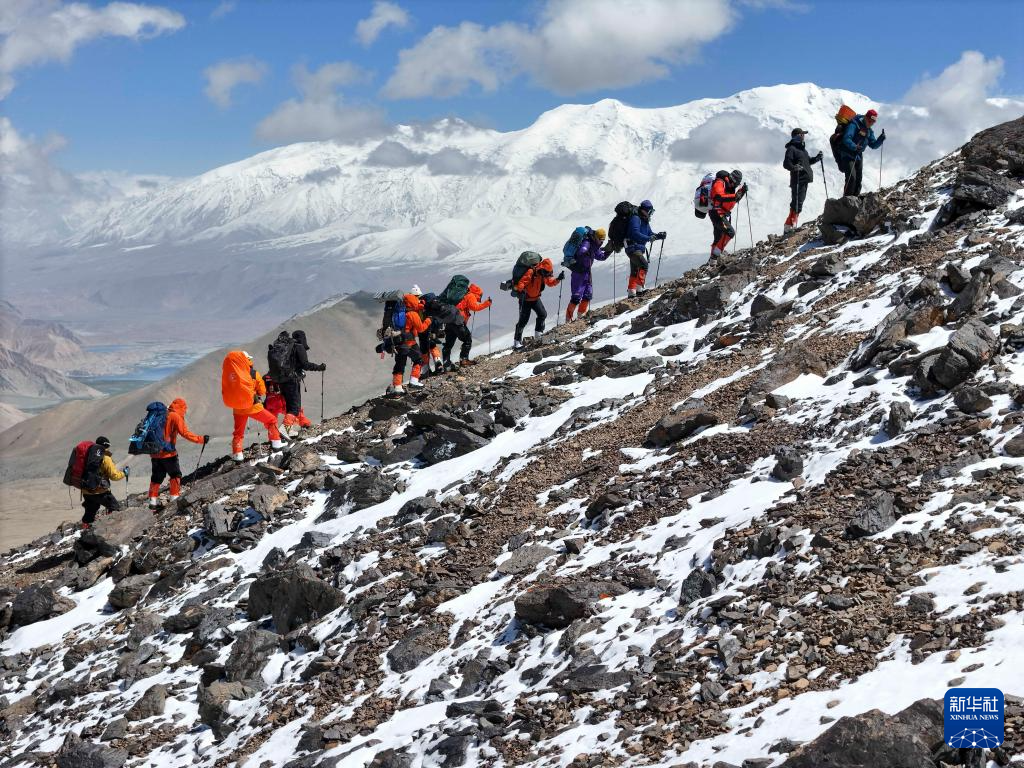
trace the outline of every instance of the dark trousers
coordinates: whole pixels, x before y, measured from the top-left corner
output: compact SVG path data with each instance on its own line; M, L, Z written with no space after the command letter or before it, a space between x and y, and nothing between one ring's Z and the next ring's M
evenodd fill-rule
M300 379L285 381L278 382L279 388L286 405L286 413L297 416L302 406L301 401L301 392L302 384Z
M82 522L90 525L94 522L97 512L101 507L105 507L110 512L120 511L120 506L113 494L109 490L103 493L84 495L82 504L84 511Z
M177 478L181 478L182 474L179 462L179 457L177 455L167 458L151 458L151 483L160 485L166 477Z
M396 347L395 354L395 364L393 370L393 375L404 375L406 361L412 360L414 367L419 363L420 353L418 346L409 346L402 342L401 345Z
M536 313L535 332L538 335L543 333L547 316L547 312L540 298L531 301L522 296L519 300L519 319L515 329L515 333L514 337L516 341L521 341L523 332L529 320L531 312Z
M627 254L630 265L630 277L637 277L646 272L649 267L649 261L645 250L631 252Z
M735 237L735 231L731 224L731 213L727 212L723 214L719 214L715 209L711 209L708 213L713 225L714 239L713 245L719 241L723 236L727 235L730 239Z
M847 162L846 167L842 169L845 175L844 196L859 196L861 192L863 173L863 155L858 155L855 160Z
M800 213L805 199L808 187L808 181L801 179L797 179L791 178L790 187L791 185L791 199L790 210L796 213Z
M460 360L468 360L470 355L470 351L472 344L472 335L468 326L463 325L447 324L445 330L445 339L443 347L443 361L448 364L451 360L451 353L457 341L461 341L460 356Z

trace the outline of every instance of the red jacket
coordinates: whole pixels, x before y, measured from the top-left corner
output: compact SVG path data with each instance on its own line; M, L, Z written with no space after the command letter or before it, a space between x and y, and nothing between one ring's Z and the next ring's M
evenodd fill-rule
M203 438L189 431L185 421L185 415L187 411L187 403L184 399L178 398L173 401L168 408L168 413L164 433L164 440L172 445L176 445L176 440L180 436L192 442L199 444L203 443ZM169 458L177 455L177 450L152 454L152 458L157 459Z
M406 319L403 336L403 345L412 347L418 343L418 336L428 330L431 325L430 317L424 320L420 314L424 308L424 304L420 297L413 294L405 294L404 299L406 310Z
M515 287L516 291L522 293L527 301L535 301L539 298L545 286L554 287L558 285L558 280L553 277L553 265L550 259L545 258L537 265L529 269L522 277Z
M482 290L477 284L471 284L465 296L456 306L456 307L463 316L465 320L469 321L471 312L478 312L491 306L492 303L490 299L484 302L480 301L482 294Z
M732 210L738 201L733 183L726 185L726 179L716 179L713 184L711 190L711 203L713 208L720 213L726 213Z

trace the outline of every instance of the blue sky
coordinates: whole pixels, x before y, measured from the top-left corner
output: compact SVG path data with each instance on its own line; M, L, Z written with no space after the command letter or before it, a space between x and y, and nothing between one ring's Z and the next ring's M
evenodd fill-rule
M14 0L0 15L0 68L12 81L1 110L17 133L40 140L55 132L64 140L53 161L70 171L107 170L178 175L196 173L282 143L334 131L347 140L390 123L455 115L502 129L522 128L554 105L613 97L638 106L663 106L780 82L805 82L860 91L879 101L897 101L925 76L938 74L972 49L989 61L1002 59L1001 74L990 87L997 94L1024 95L1024 3L1007 0L974 3L904 0L893 2L738 0L732 3L697 0L537 0L533 2L403 1L376 10L380 19L406 17L406 22L386 24L374 40L356 38L357 24L375 12L373 1L319 2L168 2L140 4L142 19L115 19L104 2L88 4L94 20L76 26L81 38L68 45L68 32L49 26L46 14L68 14L60 0ZM220 91L220 105L209 94L206 70L224 61L240 62L253 81ZM55 38L34 34L33 23Z

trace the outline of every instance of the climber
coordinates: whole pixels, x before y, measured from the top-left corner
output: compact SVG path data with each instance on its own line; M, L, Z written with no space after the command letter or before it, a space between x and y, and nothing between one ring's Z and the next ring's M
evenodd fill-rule
M876 110L870 109L862 116L858 115L849 121L839 145L839 168L845 175L844 196L859 196L861 191L863 168L863 153L866 147L877 149L881 147L886 137L884 129L878 137L874 136L873 127L877 120L878 114Z
M822 162L823 154L820 150L816 157L811 158L805 146L804 139L807 131L796 127L791 133L791 139L786 145L783 167L790 172L791 201L789 214L784 225L784 232L788 233L796 228L809 185L813 180L812 164Z
M403 298L406 315L405 325L398 342L395 346L395 363L390 394L404 394L403 380L406 361L412 360L412 365L409 386L416 388L423 387L419 380L422 365L418 345L418 337L429 329L432 322L430 318L423 319L421 315L425 310L424 304L419 295L408 293Z
M420 360L421 367L420 380L432 374L439 374L444 372L439 344L444 337L444 319L435 317L431 312L431 307L437 305L436 294L432 293L423 294L418 284L413 286L409 293L420 298L423 303L426 316L431 317L432 321L429 329L418 335L418 342L421 355Z
M274 342L268 348L268 366L270 374L277 383L286 404L283 429L284 434L290 437L297 436L300 430L313 425L305 416L301 401L301 397L306 371L326 371L326 364L309 363L307 352L309 348L305 332L297 329L289 336L288 331L282 331Z
M286 403L276 382L269 373L263 377L267 393L264 399L264 408L276 417L282 417L286 412Z
M120 506L110 489L110 482L116 482L125 478L124 471L117 468L112 458L110 447L110 442L104 435L96 438L95 443L103 448L103 458L96 475L99 484L92 488L82 488L82 504L84 511L81 526L83 530L91 527L100 507L105 507L108 514L120 510Z
M243 447L246 425L250 418L260 423L267 429L272 449L277 450L284 447L275 416L265 409L260 400L267 392L263 378L254 367L252 355L244 351L234 350L225 355L222 373L222 397L225 405L233 410L234 427L232 437L232 458L236 461L244 461Z
M566 322L571 322L578 307L578 317L582 318L587 314L590 302L593 298L592 269L594 261L604 261L609 257L603 250L606 231L602 228L590 231L588 235L578 247L571 269L571 294L570 301L567 307L565 317Z
M457 306L442 300L435 293L424 294L424 314L430 321L429 329L420 335L422 351L424 339L429 339L430 354L437 363L436 373L439 374L455 370L455 366L451 363L450 354L456 340L468 336L469 332L465 325L465 319ZM438 350L437 343L445 339L443 357ZM451 344L446 343L448 338L453 339ZM423 355L422 360L428 360L427 356ZM424 369L428 363L423 362Z
M711 191L711 205L709 213L714 229L714 241L712 245L711 256L715 258L720 257L727 245L735 235L735 231L731 223L731 210L743 198L747 191L747 186L742 184L742 172L734 169L731 173L723 170L717 173Z
M188 407L185 399L177 398L169 404L164 430L164 441L172 446L172 450L151 454L151 476L148 496L150 509L160 509L159 492L164 478L169 476L169 500L174 503L180 495L182 473L180 468L178 454L175 447L177 438L180 436L191 442L206 445L210 439L209 435L199 436L189 431L185 421L185 415Z
M630 262L630 275L627 286L627 297L633 297L644 291L646 275L649 264L647 252L647 244L656 240L664 240L667 232L654 233L651 228L650 221L655 209L650 200L643 200L634 215L630 218L627 228L625 242L625 250Z
M444 349L444 358L446 367L451 367L451 353L457 341L461 341L459 366L463 367L475 364L469 357L472 344L472 333L469 327L470 315L488 308L492 305L492 300L489 296L486 301L482 301L482 288L475 284L470 284L466 294L456 307L464 321L461 326L450 327L446 325Z
M547 312L540 297L545 287L554 287L564 280L565 274L563 270L557 278L553 277L553 265L550 259L546 258L535 266L527 269L514 288L519 294L519 318L515 328L513 349L523 348L522 339L523 332L532 312L536 313L535 330L534 339L540 339L544 331Z

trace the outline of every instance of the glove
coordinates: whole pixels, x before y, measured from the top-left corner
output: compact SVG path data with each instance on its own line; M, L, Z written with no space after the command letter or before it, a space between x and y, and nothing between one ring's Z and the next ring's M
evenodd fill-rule
M814 163L822 162L823 158L823 152L819 152L814 159Z
M664 231L660 231L662 232L657 233L655 237L655 239L660 240L665 240L668 234Z
M557 280L560 282L564 280L565 274L564 270L562 270L559 274Z
M322 363L318 366L318 370L322 372L326 370L326 363Z
M886 137L886 134L884 129L883 129L879 137L879 141L884 141Z
M209 443L210 439L210 435L203 435L202 437L203 441L203 445L205 445Z

